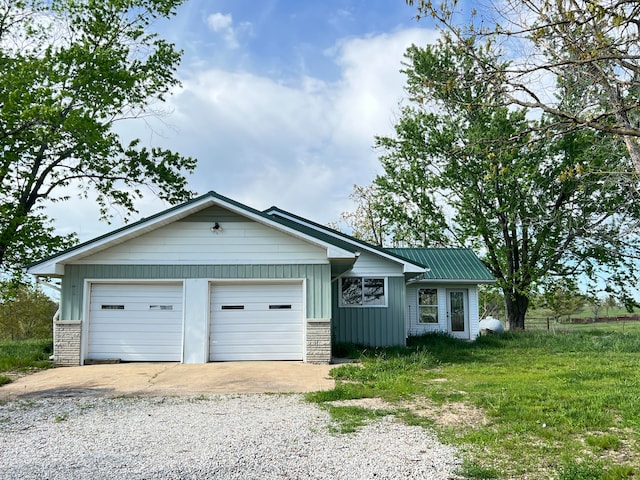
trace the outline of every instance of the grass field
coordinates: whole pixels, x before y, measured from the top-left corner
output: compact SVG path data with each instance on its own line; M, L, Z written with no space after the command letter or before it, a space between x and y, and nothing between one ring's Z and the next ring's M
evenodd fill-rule
M33 340L11 341L0 341L0 385L10 382L13 376L17 373L21 373L52 367L52 362L48 360L52 352L52 339L35 339Z
M463 453L464 463L459 473L468 478L573 479L640 479L640 330L619 332L612 324L589 329L581 325L572 333L523 332L484 337L473 343L466 343L443 336L430 336L413 339L409 347L363 352L360 364L349 364L332 370L337 382L335 390L310 394L307 398L327 408L342 431L351 431L376 416L392 413L405 422L427 426L436 430L441 440L458 446ZM376 402L359 400L376 397ZM351 400L338 404L334 400Z

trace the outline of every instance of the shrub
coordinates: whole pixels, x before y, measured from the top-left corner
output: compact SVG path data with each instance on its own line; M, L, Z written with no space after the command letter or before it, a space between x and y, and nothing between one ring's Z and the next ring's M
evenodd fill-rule
M50 338L52 334L52 318L58 307L40 288L30 285L21 285L16 287L0 289L0 340L16 340L34 338Z

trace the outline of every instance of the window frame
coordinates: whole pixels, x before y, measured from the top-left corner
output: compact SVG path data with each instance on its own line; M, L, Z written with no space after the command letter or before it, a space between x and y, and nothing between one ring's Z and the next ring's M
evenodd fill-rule
M439 325L440 322L439 307L438 289L433 287L418 287L416 294L417 296L417 324L422 325ZM435 296L435 304L421 304L421 291L425 290L431 290ZM435 309L434 322L426 322L422 320L422 307L426 308Z
M388 308L388 277L384 276L367 276L359 275L357 276L349 276L341 277L338 285L339 305L340 308ZM364 300L365 298L365 280L382 280L383 296L382 304L365 304ZM343 284L347 279L351 282L356 279L360 279L360 303L346 303L344 300Z

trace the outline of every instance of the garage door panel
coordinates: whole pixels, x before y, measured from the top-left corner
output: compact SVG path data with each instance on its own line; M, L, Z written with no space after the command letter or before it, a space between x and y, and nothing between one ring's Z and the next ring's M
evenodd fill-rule
M223 348L220 348L218 355L225 358L225 361L249 361L253 360L257 361L276 360L299 360L300 355L298 349L283 349L282 346L277 346L273 349L249 350L243 350L235 346L227 346Z
M302 335L302 329L292 329L290 325L285 324L273 325L268 329L257 329L254 324L248 323L243 324L229 325L216 325L216 332L220 334L224 334L228 335L235 334L243 336L245 339L260 335L261 336L271 333L286 334L290 333L299 337Z
M111 337L112 338L107 338L97 346L96 350L107 351L110 347L118 346L130 352L130 351L138 349L141 351L150 351L156 346L171 347L172 351L176 352L176 346L174 342L168 341L166 339L149 337L137 341L135 345L132 345L128 342L119 338Z
M301 336L301 332L289 332L282 330L284 331L262 332L260 335L260 339L253 340L244 333L231 331L225 332L224 345L264 345L265 349L269 349L271 345L277 345L281 344L288 345L299 343Z
M126 331L114 331L111 329L102 328L100 329L92 330L92 333L100 334L100 342L94 342L94 345L98 345L113 342L124 343L126 338L133 334L140 334L136 341L136 344L158 343L171 344L175 343L173 339L173 335L180 335L181 331L174 328L155 329L151 333L148 329L140 328L127 329Z
M95 283L91 288L88 348L87 358L92 359L118 358L125 361L180 361L182 353L182 283L162 284L107 284Z
M176 324L175 318L152 318L144 320L127 318L129 316L123 314L115 315L102 315L98 322L94 322L95 329L105 328L109 329L112 325L121 325L122 328L139 326L148 329L157 327L158 328L163 328L166 326L181 329L181 326Z
M213 285L211 295L210 360L302 360L303 318L302 283L276 283L272 284L252 283L244 284Z
M158 345L164 347L164 351L163 354L169 356L179 351L175 349L175 346L171 344L162 344L155 342L149 341L146 343L138 343L134 346L125 343L121 343L116 340L111 343L106 343L97 348L95 352L100 352L105 354L110 352L115 348L116 348L130 355L131 354L143 355L156 354Z
M302 304L294 305L290 303L284 303L284 302L276 304L272 303L260 304L249 304L236 302L219 306L216 310L219 318L224 318L225 314L231 316L240 312L255 312L257 313L278 311L283 314L287 312L295 312L300 313L302 310Z
M288 361L296 361L301 359L299 353L291 354L287 355L279 352L278 353L252 352L232 352L228 353L221 353L219 356L225 360L211 360L214 361Z
M293 318L289 321L281 316L271 315L270 318L264 315L246 314L232 319L219 319L216 325L221 326L228 325L233 327L235 325L252 325L256 328L266 327L267 328L273 325L288 325L292 328ZM299 315L296 315L295 321Z
M163 315L168 316L166 312L175 312L182 313L180 308L175 308L168 309L163 305L163 309L157 308L150 308L150 304L142 305L133 305L125 304L122 308L102 309L98 308L97 311L101 311L103 316L110 316L113 318L120 318L122 311L134 313L142 316L142 318L153 318L154 314L161 319Z

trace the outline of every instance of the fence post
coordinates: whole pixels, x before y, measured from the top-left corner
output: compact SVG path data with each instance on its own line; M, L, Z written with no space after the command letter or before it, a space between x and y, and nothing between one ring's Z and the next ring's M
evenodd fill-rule
M546 317L547 332L548 331L550 330L550 321L549 317Z

